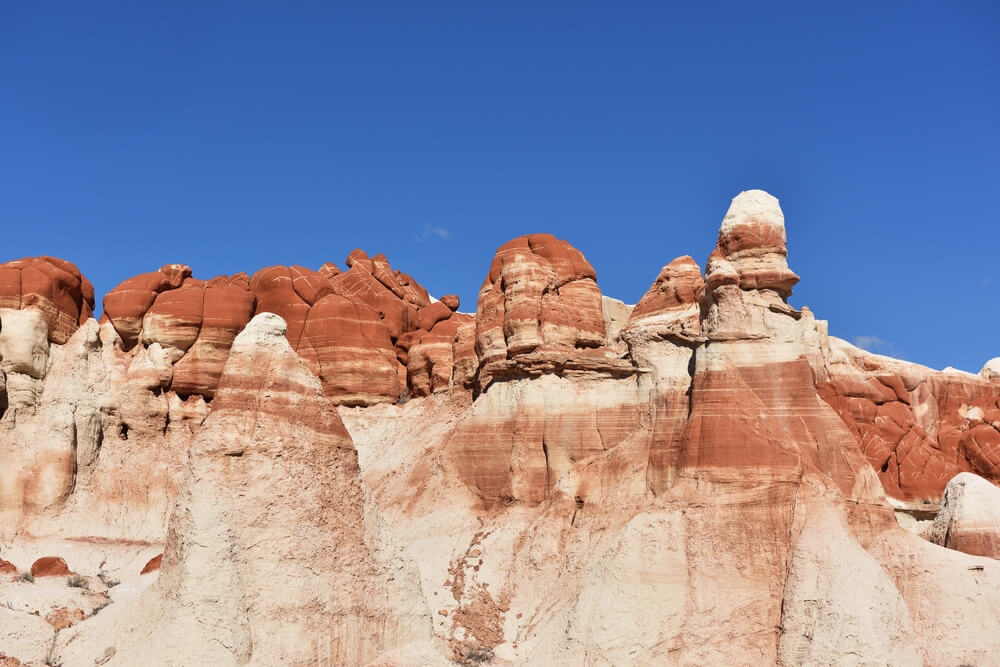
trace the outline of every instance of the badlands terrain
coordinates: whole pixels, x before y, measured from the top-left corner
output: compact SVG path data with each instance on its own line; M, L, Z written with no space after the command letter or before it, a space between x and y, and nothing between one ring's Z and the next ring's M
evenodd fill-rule
M734 198L704 269L687 255L666 263L635 306L602 295L592 265L568 242L543 234L519 237L497 249L471 314L452 295L436 298L381 256L354 250L343 265L276 267L202 280L177 263L126 280L106 295L100 320L94 320L95 290L71 262L45 256L0 264L0 665L709 665L1000 665L1000 359L977 374L932 369L866 352L828 334L826 322L787 304L798 278L787 263L784 217L774 196L751 190Z

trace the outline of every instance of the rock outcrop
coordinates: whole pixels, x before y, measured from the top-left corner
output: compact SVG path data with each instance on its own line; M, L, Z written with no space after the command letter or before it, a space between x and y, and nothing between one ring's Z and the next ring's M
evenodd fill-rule
M776 198L760 189L743 192L734 199L724 218L719 232L718 243L709 260L708 286L710 290L722 284L735 284L746 290L771 289L786 297L799 279L788 267L784 215Z
M851 430L889 495L901 500L938 502L949 480L961 472L972 472L994 482L1000 482L1000 407L997 403L1000 385L970 374L939 371L865 352L831 336L825 362L827 380L819 384L818 392L838 413Z
M61 635L55 652L66 665L99 660L111 645L116 662L124 663L301 664L315 659L333 664L361 664L396 646L429 639L429 617L413 565L400 558L381 527L378 512L366 498L360 479L356 452L332 402L324 396L321 385L285 339L286 325L277 315L258 314L234 341L210 416L192 444L189 464L167 532L166 550L157 583L135 602L137 609L103 614L92 622L102 632Z
M989 382L1000 383L1000 357L995 357L997 358L990 359L983 367L980 372L980 376Z
M75 330L92 315L94 304L94 290L92 285L80 272L74 264L58 258L44 256L36 258L26 258L0 264L0 309L21 310L31 308L37 309L46 323L48 340L58 344L65 343Z
M934 543L969 554L1000 559L1000 488L973 474L964 472L955 476L946 486L940 509L929 532L928 539Z
M498 248L480 292L476 320L476 351L479 362L478 387L485 390L494 379L543 372L551 368L572 369L613 370L615 359L604 347L607 341L602 298L593 268L576 248L548 234L537 234L519 237Z
M392 269L384 255L369 256L357 249L347 257L347 272L328 262L315 272L303 266L271 266L252 275L219 276L207 281L194 279L189 266L175 264L126 280L104 297L104 318L111 322L127 350L138 344L148 350L155 346L156 372L148 376L155 387L185 396L197 395L211 401L234 339L255 313L271 312L287 321L287 337L296 352L306 360L332 400L345 405L370 405L380 402L395 402L412 390L417 396L430 391L426 374L435 373L439 387L469 386L468 377L452 381L457 329L470 318L457 313L458 299L453 295L433 304L425 289L406 274ZM426 337L437 346L430 372L426 362L414 368L415 384L405 365L405 352L412 341Z
M595 270L576 247L547 234L520 236L496 250L473 314L461 313L454 294L437 299L381 256L352 251L341 267L277 266L203 281L182 263L128 279L105 296L101 322L90 319L93 291L74 266L48 257L0 264L0 640L0 657L26 664L494 664L991 664L1000 652L1000 376L994 359L977 375L931 369L869 353L828 335L827 324L788 302L798 278L789 266L784 214L772 195L752 190L734 198L704 268L685 255L663 266L634 307L600 293Z

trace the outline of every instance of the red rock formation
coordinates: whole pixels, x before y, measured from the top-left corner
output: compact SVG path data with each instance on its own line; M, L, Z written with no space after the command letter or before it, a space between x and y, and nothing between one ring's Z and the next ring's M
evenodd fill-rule
M146 346L158 342L173 360L179 360L194 343L200 331L204 312L204 281L187 277L179 289L160 292L143 318L143 332L140 337L140 342Z
M475 403L469 413L456 427L447 445L462 480L488 507L518 501L540 503L549 498L555 484L577 464L602 456L627 440L635 431L639 422L639 411L631 394L632 380L608 378L601 381L578 384L552 373L546 373L531 381L507 381L494 383Z
M47 324L49 341L62 345L82 323L93 314L94 292L92 284L83 276L74 264L57 258L44 256L36 258L26 258L0 264L0 308L20 309L34 307L41 311Z
M331 294L320 299L309 312L297 351L311 365L328 395L340 404L363 405L396 400L401 393L400 374L402 368L396 358L389 331L375 310L338 294Z
M244 274L229 278L219 277L202 284L203 315L197 338L181 359L174 365L171 389L183 395L199 394L207 398L212 398L219 381L233 341L253 315L256 297L250 290L248 277Z
M592 267L576 248L546 233L515 238L498 249L480 293L477 320L477 350L481 365L530 352L545 345L568 347L596 347L605 343L605 333L600 293L596 286L596 275Z
M797 278L787 267L783 216L776 199L760 191L748 191L735 198L723 222L717 246L710 261L703 302L702 332L709 342L696 350L691 397L691 410L677 463L679 473L722 482L793 482L813 473L833 480L847 499L876 506L882 496L853 436L831 408L817 396L811 360L816 337L814 320L788 306L786 298ZM735 283L726 278L731 265L738 277Z
M347 273L328 262L315 272L300 266L268 266L249 278L244 274L203 281L190 278L190 267L175 264L125 281L105 297L105 313L129 349L138 341L147 347L159 344L168 366L136 369L149 377L143 381L149 389L168 389L184 396L195 394L212 399L233 339L255 313L272 312L286 320L288 340L311 364L327 390L338 402L353 405L397 400L406 386L405 355L412 336L407 337L395 352L392 345L406 334L428 333L436 324L451 317L454 309L443 303L431 303L426 291L408 275L392 269L384 255L371 258L358 249L347 258Z
M331 262L326 262L318 269L318 273L319 273L328 278L332 278L334 276L338 275L343 272L337 265Z
M468 389L473 387L478 365L478 359L475 348L476 326L474 318L459 325L456 331L453 347L453 360L454 364L453 375L453 386Z
M66 576L72 574L66 562L62 558L56 557L43 557L36 560L32 565L30 569L32 576L37 577L60 576Z
M760 190L751 190L740 194L727 212L720 229L717 246L712 256L723 262L730 262L738 284L742 289L773 289L786 296L791 293L791 288L800 279L788 268L786 260L787 255L784 217L776 198ZM727 280L728 266L715 271L709 270L710 274L715 273L712 279ZM710 284L709 289L714 289L718 284Z
M332 403L285 338L285 325L279 317L266 313L256 315L234 342L208 419L191 447L188 475L179 494L180 508L172 517L156 587L138 601L132 619L102 613L93 619L96 633L60 646L63 664L90 664L103 655L109 631L118 645L116 659L125 664L177 662L186 664L211 663L307 664L321 656L334 664L366 664L383 651L429 637L429 616L413 565L395 558L395 548L381 530L377 510L366 503L355 449ZM333 294L317 302L342 299Z
M450 317L436 322L430 329L416 332L407 349L406 364L410 390L412 396L425 396L436 392L447 391L454 387L468 387L471 380L468 365L458 369L456 378L456 348L461 355L461 347L465 345L468 362L468 353L469 341L458 341L459 330L464 327L468 333L474 325L474 319L471 315L453 314L449 311Z
M256 272L250 281L250 287L256 297L256 305L255 314L270 312L282 317L287 324L287 336L293 347L298 344L311 304L295 289L295 279L299 275L294 275L289 267L273 266L264 268Z
M381 283L369 272L363 269L363 265L355 263L348 271L330 279L335 293L359 303L363 303L375 311L393 340L416 326L416 309L411 304L406 304Z
M385 286L404 302L419 309L429 304L431 300L426 290L410 276L397 270L391 268L387 259L383 254L377 254L371 261L373 275Z
M16 573L17 569L15 565L1 558L0 559L0 574Z
M592 267L576 248L549 235L529 235L512 240L498 249L480 294L475 328L478 369L474 371L483 394L468 417L457 426L448 446L463 481L488 505L510 501L544 502L555 483L577 463L600 456L625 440L635 429L638 415L631 378L636 368L621 357L623 351L608 346L601 294ZM418 383L420 396L438 383L426 381L421 359L412 347L407 364ZM452 357L458 369L469 335L460 327L455 329ZM594 382L582 388L564 379L567 375L591 378ZM520 381L528 377L539 378L528 385ZM465 365L457 373L466 378Z
M152 305L160 292L180 287L184 280L192 276L190 267L178 264L171 264L161 267L158 271L138 275L121 283L103 298L103 316L110 320L127 348L134 346L138 341L145 315Z
M901 500L938 500L950 479L961 472L973 472L996 483L1000 480L1000 386L970 374L941 372L867 353L835 339L830 339L835 351L829 380L818 386L819 395L835 409L851 430L889 495Z
M608 348L602 296L596 284L593 268L576 248L547 234L520 236L498 249L480 293L476 319L476 351L479 362L477 377L478 389L485 390L495 379L554 372L581 371L617 376L631 374L632 364L622 359L619 351Z
M151 573L160 570L162 563L163 554L158 554L149 560L144 566L140 572L140 575Z
M648 402L652 421L647 479L653 493L661 493L672 484L681 450L682 439L691 407L689 396L691 382L690 369L693 359L693 346L703 341L698 300L704 288L700 267L688 256L683 256L663 267L653 284L632 311L622 333L622 337L628 345L631 357L638 367L644 370L638 380L642 394Z
M704 285L700 268L690 256L682 256L662 268L653 284L632 311L627 326L633 329L655 327L658 332L666 333L682 338L698 338L701 333L698 304Z
M425 331L431 331L438 322L448 319L454 311L441 301L423 307L418 312L418 327Z

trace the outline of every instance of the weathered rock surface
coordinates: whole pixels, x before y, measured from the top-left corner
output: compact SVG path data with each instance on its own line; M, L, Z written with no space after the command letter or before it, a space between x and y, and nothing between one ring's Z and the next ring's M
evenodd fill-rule
M836 410L852 432L889 495L902 500L939 501L948 481L961 472L972 472L995 483L1000 482L1000 385L970 374L943 372L865 352L831 336L825 364L829 379L818 386L819 395Z
M971 473L959 473L946 486L940 510L928 534L928 539L937 544L969 554L1000 559L1000 488Z
M453 350L444 351L441 337L451 331L447 345L454 346L456 329L469 318L455 313L459 300L452 294L433 304L424 288L406 274L392 269L384 255L371 258L360 249L349 254L346 272L327 262L317 272L301 266L271 266L252 275L219 276L207 281L192 278L189 266L176 264L126 280L104 298L104 315L113 325L127 351L138 343L148 350L157 345L155 368L146 374L150 386L185 396L197 395L211 401L234 339L255 313L274 312L287 322L287 337L293 348L307 361L331 398L343 404L360 405L395 401L408 392L409 379L404 361L396 358L412 340L431 333L439 323L448 323L434 335L449 363L455 358ZM451 386L451 370L442 367L435 372L448 377L443 386ZM423 391L426 380L420 375L416 393ZM411 334L399 350L396 343L406 334ZM459 384L470 385L464 375Z
M103 303L104 316L110 320L127 348L136 344L142 329L144 316L152 306L158 294L167 290L179 288L185 280L191 276L190 266L176 264L162 266L158 271L138 275L123 282L105 296Z
M607 342L601 294L596 284L596 273L577 248L546 233L515 238L498 249L480 291L476 322L476 349L480 364L479 386L484 389L494 377L519 371L518 357L525 357L525 363L530 364L574 356L578 350L599 348Z
M689 255L676 259L662 268L654 283L631 312L627 321L627 327L632 330L652 330L662 337L673 336L680 339L699 340L701 333L699 301L705 286L699 266Z
M59 557L48 556L40 558L33 563L30 569L30 573L35 577L54 576L66 576L71 574L65 560Z
M0 309L18 310L32 308L39 310L46 323L49 340L58 344L64 343L81 324L92 315L94 304L94 290L92 285L80 272L74 264L58 258L44 256L36 258L26 258L0 264Z
M778 665L824 664L833 656L859 656L864 662L894 665L923 665L917 648L918 644L909 611L900 593L877 561L853 540L844 520L826 507L806 518L793 551L783 595L781 633L778 654Z
M744 289L772 289L784 295L790 294L791 287L800 280L788 267L784 216L777 199L768 193L760 190L744 191L733 200L720 228L717 246L712 255L709 283L710 290L721 284L728 284L735 276L735 284Z
M686 255L663 267L634 307L600 294L593 267L571 244L543 234L520 237L498 248L483 284L475 316L458 312L458 297L435 299L382 256L353 251L341 268L288 266L201 281L179 263L128 280L105 296L102 323L88 318L86 280L60 260L18 260L0 273L0 414L0 656L27 664L479 664L992 664L1000 650L1000 508L1000 383L992 361L978 374L933 370L862 351L828 335L826 323L787 302L798 277L789 268L784 216L775 197L751 190L734 198L704 269Z
M983 367L980 372L980 376L989 382L1000 383L1000 357L996 357L988 361Z
M386 540L377 510L367 501L360 480L356 453L333 405L323 394L321 386L284 338L285 324L278 316L259 314L235 340L219 386L212 413L192 445L189 464L168 529L163 565L157 583L131 604L92 620L101 633L60 635L56 653L64 663L82 664L103 657L114 647L112 664L167 662L274 665L325 659L332 664L360 664L393 647L429 638L429 615L413 569Z
M915 632L914 639L925 665L986 665L995 664L997 643L996 629L1000 624L1000 563L991 559L972 556L939 547L905 531L894 529L876 537L868 549L888 575L906 603Z

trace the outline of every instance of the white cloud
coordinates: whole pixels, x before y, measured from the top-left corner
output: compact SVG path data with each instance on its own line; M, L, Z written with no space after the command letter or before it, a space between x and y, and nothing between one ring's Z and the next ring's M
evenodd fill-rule
M898 349L893 343L877 336L863 335L854 338L853 343L856 346L874 353L901 358L903 354L902 350Z
M448 240L451 236L451 232L443 227L435 225L425 224L422 229L421 233L414 236L415 241L438 240Z

